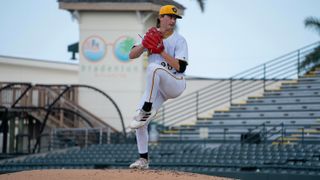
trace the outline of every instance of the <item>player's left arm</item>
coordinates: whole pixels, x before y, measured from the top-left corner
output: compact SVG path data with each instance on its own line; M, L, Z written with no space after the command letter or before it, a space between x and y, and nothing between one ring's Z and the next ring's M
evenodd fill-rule
M177 45L175 51L175 57L170 56L169 54L164 51L163 51L159 54L166 60L168 64L177 70L177 72L181 73L185 72L186 68L188 64L187 62L188 56L188 51L187 44L184 38L181 38L177 43Z
M169 65L177 70L177 72L183 73L186 69L186 67L188 64L187 62L179 59L176 59L168 54L164 51L163 50L160 54L166 61Z

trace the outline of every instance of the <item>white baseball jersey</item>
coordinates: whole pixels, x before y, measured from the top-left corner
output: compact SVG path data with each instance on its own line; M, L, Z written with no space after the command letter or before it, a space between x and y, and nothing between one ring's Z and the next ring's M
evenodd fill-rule
M180 96L186 88L186 84L185 79L183 73L178 73L174 68L169 65L161 55L157 54L151 54L149 57L149 62L146 73L147 74L146 83L146 88L138 106L138 110L142 108L145 102L152 102L152 109L158 110L161 106L166 100ZM170 36L163 40L165 52L176 59L188 61L188 50L186 40L180 35L176 32L170 35ZM148 152L148 123L136 130L136 134L138 149L139 153L142 154Z
M185 38L180 35L175 31L174 32L174 33L170 35L170 36L163 40L163 43L165 48L165 52L176 59L179 59L184 61L188 61L188 50L187 43L185 39ZM167 69L174 74L177 74L176 70L167 63L161 55L157 54L151 54L149 57L149 63L154 63L159 64L163 66Z

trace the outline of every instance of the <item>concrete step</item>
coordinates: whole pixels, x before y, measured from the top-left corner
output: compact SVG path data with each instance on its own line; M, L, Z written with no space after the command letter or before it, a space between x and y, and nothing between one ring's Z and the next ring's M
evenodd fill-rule
M268 91L270 92L265 92L264 95L266 97L273 97L284 96L288 97L301 96L319 96L320 94L320 88L319 90L315 90L301 91L284 91L272 92Z
M281 89L301 89L305 90L312 89L318 89L320 88L320 84L318 83L313 83L311 84L283 84L281 87Z
M302 84L307 83L307 84L310 83L316 83L320 82L320 76L315 76L317 77L302 77L298 79L298 83L300 84L301 82Z
M258 111L303 111L316 110L320 110L320 103L315 103L317 104L280 104L274 105L270 104L264 105L249 105L235 106L231 106L230 109L231 112L235 112Z
M278 112L270 111L257 111L239 112L235 112L231 111L227 112L217 112L213 115L213 119L233 118L262 118L260 117L267 118L288 118L292 117L296 118L300 118L304 117L309 118L320 118L320 111L318 110L314 110L312 111L282 111Z
M267 97L261 98L257 98L255 99L251 98L247 100L247 104L265 104L263 103L270 104L285 104L283 103L292 104L309 103L320 103L320 96L307 96L303 97L299 96L301 97L293 97L295 98L290 97L276 98L272 97L268 98Z
M319 119L309 118L287 118L289 119L281 118L263 118L265 119L259 118L261 119L255 118L236 118L238 119L230 118L228 119L226 118L222 119L214 119L203 121L197 121L196 126L222 126L220 127L227 126L247 126L253 125L251 126L256 126L260 125L264 123L268 125L277 125L281 123L283 123L286 125L295 125L300 126L311 125L315 126L316 125L320 125L320 121Z

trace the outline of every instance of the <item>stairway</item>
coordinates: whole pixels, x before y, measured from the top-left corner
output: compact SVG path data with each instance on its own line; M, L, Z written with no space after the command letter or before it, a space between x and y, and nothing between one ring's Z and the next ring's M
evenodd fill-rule
M97 131L97 133L104 134L119 133L118 131L103 120L95 115L87 109L83 107L79 104L79 88L83 87L87 88L90 86L80 85L46 85L40 84L32 85L31 83L7 82L0 82L0 119L1 125L0 130L4 135L3 139L10 141L8 151L11 153L31 153L31 146L37 147L42 146L37 149L46 151L52 148L53 137L58 137L55 132L62 129L67 129L71 131L81 129L83 132L91 130ZM60 133L58 138L67 139L71 136ZM92 94L97 93L97 90L93 88L95 90ZM17 144L17 148L13 148L15 144ZM108 101L107 97L105 100Z

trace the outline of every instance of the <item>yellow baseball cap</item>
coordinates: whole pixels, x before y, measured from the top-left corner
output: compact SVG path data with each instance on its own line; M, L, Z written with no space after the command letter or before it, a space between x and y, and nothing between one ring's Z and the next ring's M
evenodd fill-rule
M182 18L178 13L178 9L173 5L167 5L163 6L160 8L159 15L168 15L166 14L170 15L174 15L178 18L180 19Z

